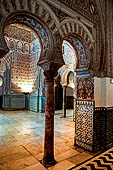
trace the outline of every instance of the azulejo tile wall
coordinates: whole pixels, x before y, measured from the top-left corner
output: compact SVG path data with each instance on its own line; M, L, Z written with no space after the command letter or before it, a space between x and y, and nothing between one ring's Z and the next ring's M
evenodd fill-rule
M76 119L76 133L75 131L76 135L75 144L88 150L91 151L93 150L93 124L94 108L94 103L95 105L94 101L84 101L81 100L77 101Z
M113 146L113 108L97 107L96 109L95 105L95 101L91 100L78 100L77 102L77 106L75 120L76 134L75 143L77 145L92 152L95 152L101 150L105 150Z
M107 108L107 119L106 128L107 126L106 131L106 144L107 148L113 147L113 107L111 108Z

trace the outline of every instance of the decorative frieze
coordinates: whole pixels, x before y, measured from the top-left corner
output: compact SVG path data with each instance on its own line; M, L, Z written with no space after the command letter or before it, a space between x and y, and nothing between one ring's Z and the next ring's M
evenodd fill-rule
M98 16L98 12L97 8L96 1L92 0L81 0L83 1L79 0L60 0L61 3L67 6L73 10L77 12L92 22L95 23L99 20Z

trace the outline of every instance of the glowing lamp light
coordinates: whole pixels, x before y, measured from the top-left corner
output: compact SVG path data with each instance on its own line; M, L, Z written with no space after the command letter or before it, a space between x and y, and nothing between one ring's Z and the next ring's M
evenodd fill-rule
M18 86L22 89L22 92L27 93L31 93L32 91L32 85L26 84L22 84Z
M112 85L113 83L113 79L111 77L110 82Z
M4 78L0 77L0 88L3 84L3 79Z

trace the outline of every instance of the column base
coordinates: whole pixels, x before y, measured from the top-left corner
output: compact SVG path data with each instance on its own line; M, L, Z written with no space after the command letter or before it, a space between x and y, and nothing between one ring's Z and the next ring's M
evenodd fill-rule
M45 167L49 167L55 165L56 164L56 160L54 158L52 159L43 158L42 163Z
M66 116L62 115L61 118L66 118Z

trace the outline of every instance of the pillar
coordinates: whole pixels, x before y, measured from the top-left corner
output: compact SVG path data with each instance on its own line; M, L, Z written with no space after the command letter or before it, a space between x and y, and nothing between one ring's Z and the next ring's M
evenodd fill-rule
M63 117L66 118L66 92L67 86L63 86Z
M74 73L74 83L73 96L73 121L75 121L76 117L75 118L76 112L76 108L77 94L77 80L76 73Z
M43 74L43 69L41 67L39 74L39 112L42 112L42 94L43 96L42 91L42 86L43 86L42 82Z
M53 75L52 71L48 71L44 72L46 83L46 104L45 121L45 130L44 145L44 149L43 164L48 165L48 166L53 165L55 164L54 153L54 111L55 113L54 108L54 73Z
M74 95L73 100L73 121L75 121L76 109L76 99Z

